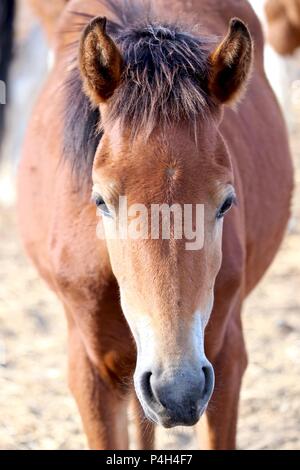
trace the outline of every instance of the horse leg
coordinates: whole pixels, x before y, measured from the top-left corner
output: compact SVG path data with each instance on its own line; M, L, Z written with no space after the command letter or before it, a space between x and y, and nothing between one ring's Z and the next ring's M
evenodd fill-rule
M216 387L209 405L206 414L200 422L198 426L201 448L209 450L226 450L235 449L236 443L236 434L237 426L239 397L243 374L247 366L247 355L240 321L234 317L228 324L224 337L222 346L218 353L213 357L208 354L209 359L213 362L216 378Z
M144 412L135 393L132 402L133 410L135 421L135 425L137 448L140 450L153 450L155 446L155 425L144 417Z
M90 448L96 450L124 450L128 449L127 411L128 394L122 393L114 383L106 377L97 364L91 360L87 352L79 331L76 326L69 327L69 384L78 406Z

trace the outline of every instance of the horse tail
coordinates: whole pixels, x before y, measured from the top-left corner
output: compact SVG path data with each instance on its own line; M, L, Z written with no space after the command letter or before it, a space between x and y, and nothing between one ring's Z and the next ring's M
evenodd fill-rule
M14 22L16 6L16 0L1 0L0 7L0 147L2 142L5 124L5 113L7 92L9 92L8 81L9 66L12 58L14 38Z

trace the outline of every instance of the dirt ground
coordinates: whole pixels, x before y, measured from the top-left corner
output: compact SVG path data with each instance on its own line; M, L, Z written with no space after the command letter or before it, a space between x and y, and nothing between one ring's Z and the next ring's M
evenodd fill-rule
M0 208L0 449L87 449L76 406L67 388L66 359L66 327L61 305L40 279L24 254L18 237L14 208ZM293 215L285 241L272 267L245 306L243 317L250 362L244 381L241 399L238 438L238 444L240 449L300 449L300 198L300 106L300 93L296 89L295 123L291 132L291 143L295 160L297 189L294 200ZM197 445L192 432L182 428L175 431L158 431L157 447L167 449L195 449Z

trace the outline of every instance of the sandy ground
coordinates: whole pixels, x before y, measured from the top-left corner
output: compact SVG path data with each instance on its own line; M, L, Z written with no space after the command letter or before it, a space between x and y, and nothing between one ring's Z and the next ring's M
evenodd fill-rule
M61 306L55 297L41 281L23 253L17 231L14 208L8 209L0 206L0 449L87 449L76 406L67 388L66 369L66 327ZM287 236L273 266L246 304L243 317L250 362L245 378L241 398L238 443L240 449L300 449L300 198L300 109L295 105L294 125L291 134L291 143L295 160L297 189L292 218ZM157 447L168 449L180 448L187 449L198 448L193 433L182 428L172 432L158 431ZM295 86L296 104L300 102L299 81Z

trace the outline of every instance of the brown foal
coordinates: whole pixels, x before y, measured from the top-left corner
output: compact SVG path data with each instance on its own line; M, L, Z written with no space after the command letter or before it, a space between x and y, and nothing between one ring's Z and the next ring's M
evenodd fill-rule
M284 123L263 69L263 40L260 24L247 1L211 0L157 0L153 8L139 1L96 0L71 0L61 16L56 39L56 62L34 111L27 135L19 175L19 205L20 225L27 250L40 273L63 303L68 321L70 386L77 402L90 447L94 449L128 449L127 408L132 395L137 395L138 416L145 414L149 421L139 420L139 446L144 449L153 447L153 422L166 427L198 425L200 448L230 449L235 447L239 394L247 359L241 321L242 302L260 280L276 254L283 237L290 212L293 172ZM187 237L176 237L175 216L171 218L169 237L124 237L116 227L120 217L120 197L126 198L128 206L150 209L153 205L203 207L203 243L200 249L187 249ZM192 213L192 226L197 225L197 213ZM106 238L98 236L103 228Z

